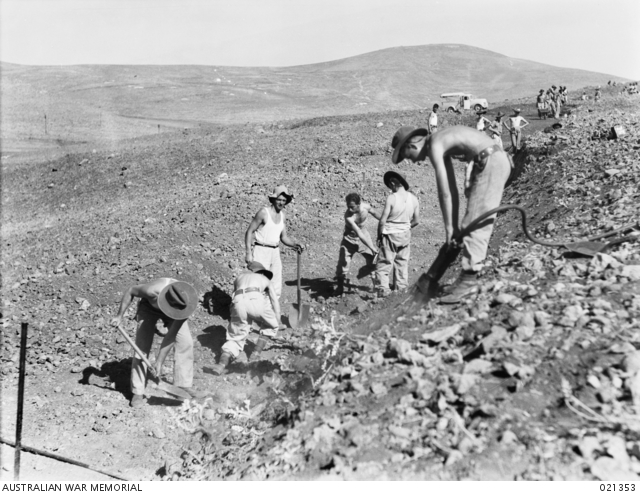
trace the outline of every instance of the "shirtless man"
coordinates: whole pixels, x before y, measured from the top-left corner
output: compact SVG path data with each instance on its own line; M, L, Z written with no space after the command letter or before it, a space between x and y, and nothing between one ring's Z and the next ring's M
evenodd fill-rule
M411 230L419 224L419 206L418 199L409 191L409 185L403 176L393 171L387 171L383 179L385 184L392 192L388 197L378 225L378 244L380 248L378 261L376 265L376 275L378 287L378 295L384 297L391 292L389 284L389 274L393 268L395 290L404 290L408 285L408 267L410 251Z
M120 327L124 315L135 298L139 298L136 317L138 323L135 342L139 349L148 356L152 346L157 323L161 321L167 330L156 358L155 368L157 376L161 375L162 366L171 349L175 347L174 379L173 384L186 390L195 396L197 392L192 389L193 379L193 343L187 320L196 309L198 301L198 295L195 289L187 283L171 278L159 278L148 283L129 287L122 297L118 314L111 322L112 326ZM130 383L133 396L130 403L131 407L140 407L144 405L144 396L147 367L136 354L132 362Z
M276 336L278 330L284 328L281 319L280 307L275 288L272 282L273 273L257 262L253 261L248 264L248 270L238 275L235 281L231 309L230 319L226 335L226 341L222 348L222 354L218 364L213 365L213 373L217 375L223 374L230 361L237 358L244 347L254 321L261 326L260 334L272 337ZM265 339L259 338L252 356L259 354L266 343Z
M392 158L394 164L406 159L416 162L429 158L435 171L440 206L442 211L445 230L445 243L450 246L460 241L458 238L462 229L483 213L500 205L504 186L510 175L511 167L507 154L489 137L466 126L453 126L429 137L428 130L406 126L399 129L393 137L392 144L394 151ZM482 262L486 259L488 245L494 224L495 214L461 239L463 249L462 272L455 284L449 288L449 294L439 300L443 303L457 303L467 296L477 292L477 276L483 267ZM467 199L467 211L459 228L459 199L453 164L453 157L464 162L474 162Z
M505 114L498 112L499 113L495 116L495 120L490 124L489 129L489 135L500 148L503 149L502 135L503 129L503 124L501 120Z
M528 125L529 125L529 122L525 120L521 115L520 117L521 110L518 108L513 110L514 114L509 120L510 125L505 122L505 126L510 133L512 145L513 154L520 150L521 147L522 129Z
M344 292L345 286L345 282L347 282L350 264L354 255L359 252L365 258L367 265L373 268L375 256L378 254L378 250L375 246L368 231L364 226L369 214L379 220L380 216L372 210L369 204L361 201L361 197L358 193L352 192L345 197L347 209L344 215L345 223L345 227L339 253L339 259L336 271L337 287L337 293L340 294Z
M285 218L283 208L293 200L293 195L288 193L286 186L280 185L275 188L272 194L268 196L271 206L262 208L256 213L245 234L246 255L245 260L248 266L253 261L257 261L273 273L273 284L277 297L280 298L282 287L282 265L279 246L280 242L301 252L304 250L304 245L293 240L287 234ZM255 232L255 244L252 251L251 244Z

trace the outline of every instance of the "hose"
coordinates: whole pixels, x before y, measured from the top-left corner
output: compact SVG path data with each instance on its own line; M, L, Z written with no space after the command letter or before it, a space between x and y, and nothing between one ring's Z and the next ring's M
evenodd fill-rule
M521 207L516 205L506 204L488 211L482 214L471 222L467 227L463 229L458 237L459 240L468 235L480 222L493 215L505 211L512 210L516 210L520 212L522 219L522 224L523 232L530 241L544 246L553 247L560 247L565 245L568 241L560 242L550 242L541 240L534 237L531 234L528 230L527 223L527 216L526 211Z
M521 207L516 205L508 204L497 207L482 214L471 222L467 227L463 229L457 239L459 241L465 236L469 234L473 228L477 226L483 220L495 214L512 209L520 212L522 219L522 225L523 231L527 238L531 241L538 244L549 247L561 247L571 243L570 241L552 242L541 240L532 236L527 227L527 212ZM595 241L622 232L627 231L631 229L640 227L640 222L636 222L604 234L592 236L587 238L588 241Z

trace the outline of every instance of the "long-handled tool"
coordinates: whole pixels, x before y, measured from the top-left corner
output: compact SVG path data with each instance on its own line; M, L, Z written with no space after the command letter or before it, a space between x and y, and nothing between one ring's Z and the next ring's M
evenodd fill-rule
M177 386L169 384L161 380L159 376L156 373L155 369L143 352L138 347L124 329L120 325L117 328L143 362L147 365L148 370L150 370L154 381L157 385L158 388L172 395L185 399L190 399L193 397L187 391Z
M292 307L289 313L289 324L294 330L305 325L308 322L310 306L307 304L302 305L301 298L301 252L297 250L297 307Z

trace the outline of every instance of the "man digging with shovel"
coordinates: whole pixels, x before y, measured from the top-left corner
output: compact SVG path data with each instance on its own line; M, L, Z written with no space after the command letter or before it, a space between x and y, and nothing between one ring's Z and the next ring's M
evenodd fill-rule
M275 337L279 329L285 328L281 321L280 307L275 287L272 282L273 274L260 263L254 261L249 263L248 270L240 274L235 280L229 325L227 330L226 341L222 348L222 354L218 364L213 365L212 369L215 375L223 374L230 361L237 358L243 350L254 321L262 325L261 335ZM267 342L263 337L259 337L252 355L252 361L260 354Z
M452 159L454 156L461 161L472 163L468 187L465 192L467 199L467 210L461 225L462 230L480 215L500 205L505 184L511 172L511 165L507 154L487 135L465 126L454 126L430 135L426 129L404 126L397 131L392 140L393 153L392 162L396 164L405 159L417 162L429 157L435 172L440 206L442 211L445 229L445 243L448 248L455 249L458 243L462 242L462 272L459 278L448 290L448 294L440 299L441 303L454 304L459 302L464 298L477 292L477 278L487 254L488 244L494 225L495 215L490 216L460 239L459 214L459 199Z
M154 375L160 377L162 366L171 349L175 348L174 378L173 382L174 386L184 390L189 395L195 397L203 395L192 388L194 359L193 354L193 342L187 321L196 309L198 301L198 294L190 284L170 278L159 278L148 283L129 287L122 297L118 314L111 322L113 326L120 327L125 313L136 297L140 299L136 313L137 329L135 343L146 357L150 353L157 324L161 322L167 330L156 358ZM133 359L131 373L131 389L133 396L130 403L131 407L140 407L144 405L144 393L146 385L147 366L137 354Z

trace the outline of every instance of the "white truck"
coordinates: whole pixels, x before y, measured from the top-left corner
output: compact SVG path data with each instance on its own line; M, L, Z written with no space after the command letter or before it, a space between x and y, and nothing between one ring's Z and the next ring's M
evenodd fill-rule
M488 109L488 103L486 99L482 98L478 98L471 94L459 92L455 92L451 93L444 93L439 96L443 99L442 108L448 112L460 112L460 110L466 110L473 109L475 112Z

